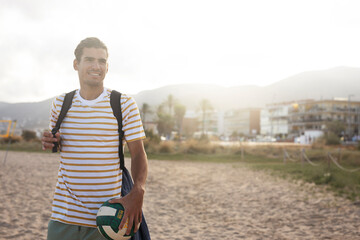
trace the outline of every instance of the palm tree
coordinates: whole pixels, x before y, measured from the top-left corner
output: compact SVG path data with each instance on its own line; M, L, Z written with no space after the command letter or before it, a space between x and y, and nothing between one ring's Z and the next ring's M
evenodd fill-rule
M178 127L179 140L181 141L182 126L184 117L186 112L186 107L184 105L178 104L176 106L175 104L174 111L175 118L177 129Z
M172 116L172 111L174 104L175 100L172 94L169 94L165 102L163 103L168 107L169 111L169 115Z
M146 121L146 115L150 113L151 113L150 106L149 104L145 103L143 103L142 107L140 112L141 112L143 124L144 126L144 130L147 130L145 129Z
M157 124L157 129L159 133L160 136L164 136L168 139L170 139L171 133L173 129L174 123L173 119L170 115L170 114L164 112L163 109L163 105L159 105L157 109L157 119L158 117Z
M207 112L213 110L213 108L209 100L207 99L202 99L200 103L200 110L202 113L202 133L204 136L205 132L205 128L206 116Z

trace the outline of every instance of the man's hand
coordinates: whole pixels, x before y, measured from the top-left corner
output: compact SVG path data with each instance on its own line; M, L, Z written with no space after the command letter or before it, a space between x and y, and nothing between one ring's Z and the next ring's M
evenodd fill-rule
M130 193L122 198L113 199L108 202L113 203L121 203L125 209L123 218L120 224L119 229L122 229L125 224L127 219L129 219L128 226L126 233L126 235L130 235L132 227L134 226L134 232L137 232L139 227L142 220L142 207L145 190L139 188L134 185L133 189L130 192Z
M134 232L137 231L142 220L142 210L143 202L145 191L145 184L147 176L148 171L148 167L147 158L144 148L142 140L136 140L138 141L128 142L128 148L130 152L131 158L131 174L134 180L134 184L132 190L125 196L123 198L110 200L110 203L121 203L125 209L123 218L120 224L119 229L121 229L125 224L128 217L129 219L128 228L126 234L129 235L134 224Z
M43 133L42 140L42 150L51 149L54 147L54 142L58 142L60 147L60 133L58 132L55 134L56 138L54 138L52 133L50 131L46 131Z

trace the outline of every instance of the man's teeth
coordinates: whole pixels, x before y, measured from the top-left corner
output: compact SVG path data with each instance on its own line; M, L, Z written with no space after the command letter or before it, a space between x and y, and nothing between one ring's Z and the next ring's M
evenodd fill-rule
M90 75L95 76L99 76L101 74L99 73L89 73Z

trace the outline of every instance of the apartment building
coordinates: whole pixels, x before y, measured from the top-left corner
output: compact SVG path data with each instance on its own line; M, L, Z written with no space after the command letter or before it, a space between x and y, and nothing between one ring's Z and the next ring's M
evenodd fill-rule
M309 100L292 101L267 104L265 108L261 110L261 116L260 121L261 129L260 131L261 135L272 136L286 137L293 132L292 131L290 121L291 121L290 116L293 111L297 108L300 103L310 102L314 100L308 99Z
M221 135L223 131L222 129L223 121L223 113L218 111L212 111L205 113L204 117L202 113L198 113L197 117L198 121L198 130L199 132L203 132L207 134Z
M322 132L326 131L327 122L338 121L343 123L346 129L344 133L350 136L358 134L360 127L360 102L356 101L350 101L347 99L317 100L307 99L305 100L268 104L265 108L261 110L261 117L260 121L261 129L260 133L263 135L276 136L291 137L300 136L310 132L316 133L317 137L321 131Z
M224 136L230 136L234 133L241 134L248 136L250 135L254 136L260 133L260 108L246 108L244 109L239 109L227 111L224 114Z
M332 100L320 100L304 102L298 103L296 107L292 109L289 113L289 126L293 134L300 134L308 130L318 130L322 131L326 130L326 123L334 121L339 121L345 124L345 134L351 136L358 133L359 128L360 124L360 102L356 101L350 101L346 99L334 99Z

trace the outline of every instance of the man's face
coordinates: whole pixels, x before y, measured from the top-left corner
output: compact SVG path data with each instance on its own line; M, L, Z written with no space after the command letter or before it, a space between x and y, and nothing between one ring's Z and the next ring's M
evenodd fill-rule
M74 69L78 71L79 78L81 87L83 85L87 85L91 87L98 87L103 86L103 81L105 77L108 70L107 53L105 49L99 48L84 48L83 51L80 62L78 62L75 58L74 63Z

